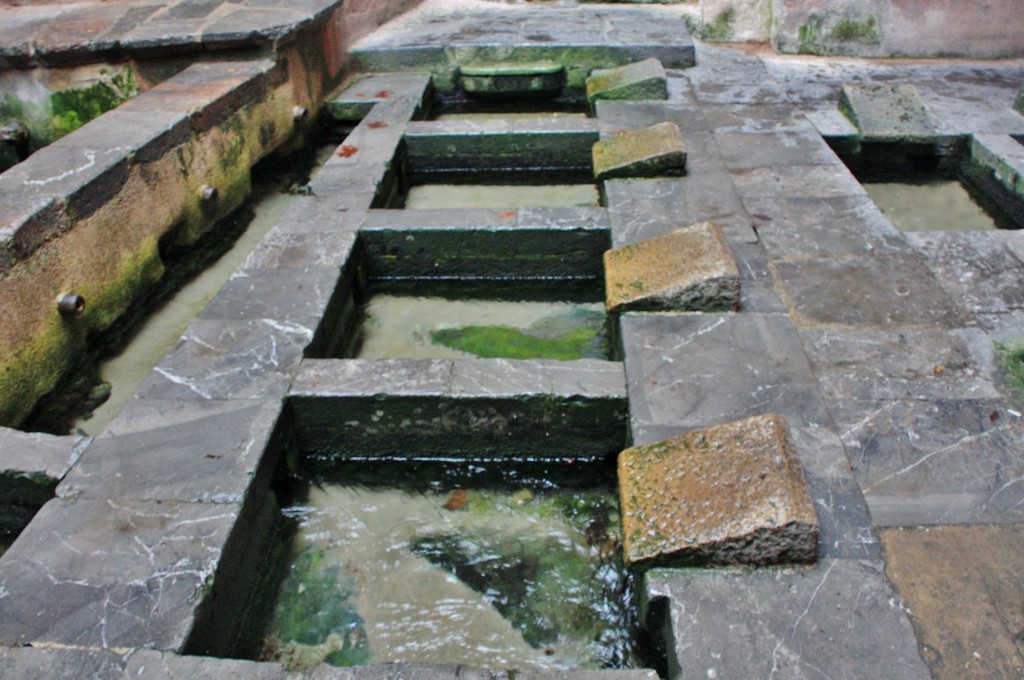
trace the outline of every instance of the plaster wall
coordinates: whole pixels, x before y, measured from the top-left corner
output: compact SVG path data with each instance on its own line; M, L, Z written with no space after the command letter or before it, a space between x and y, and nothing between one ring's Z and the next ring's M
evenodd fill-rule
M1024 32L1016 29L1024 24L1024 5L1017 0L700 0L700 34L703 39L715 42L769 42L782 53L828 54L873 57L905 56L912 57L960 56L980 58L1014 57L1024 54Z

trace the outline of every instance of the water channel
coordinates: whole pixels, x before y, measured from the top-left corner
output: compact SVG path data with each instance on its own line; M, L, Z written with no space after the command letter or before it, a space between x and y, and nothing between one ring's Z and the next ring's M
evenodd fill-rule
M412 460L355 462L344 483L321 481L310 485L301 500L284 511L297 524L292 556L263 649L264 657L282 662L289 669L301 669L322 661L339 666L396 661L463 664L494 668L598 668L635 666L633 582L620 563L618 503L613 486L606 483L586 488L559 485L549 466L539 475L509 473L517 467L510 461ZM380 479L386 479L394 486L381 488Z
M898 230L905 231L987 231L999 229L997 223L971 195L962 183L956 180L935 177L896 182L864 182L863 185L871 198Z
M134 331L130 340L119 353L104 360L100 367L100 379L110 385L110 397L93 411L78 418L74 423L75 428L91 436L97 436L117 414L150 372L174 346L187 328L282 215L292 197L286 192L295 177L296 168L282 165L274 171L254 178L251 194L245 209L251 210L251 220L231 246L213 263L195 276L149 314ZM311 159L306 159L299 164L311 163L317 169L328 159L335 148L335 144L326 144L319 147Z

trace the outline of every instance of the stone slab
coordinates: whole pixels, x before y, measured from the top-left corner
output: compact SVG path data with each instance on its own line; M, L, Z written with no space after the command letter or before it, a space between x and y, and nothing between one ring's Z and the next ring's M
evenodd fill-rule
M915 232L906 234L907 240L921 256L945 292L971 313L1000 313L1024 308L1024 262L1020 259L1024 252L1014 252L1014 246L1018 236L1015 232L998 231L994 232Z
M818 536L817 521L800 464L793 451L786 422L775 413L698 430L674 438L626 449L618 456L618 468L624 559L628 567L645 569L661 566L800 563L815 561Z
M462 89L471 96L487 98L514 95L530 97L556 96L562 89L565 82L565 68L559 62L523 62L510 64L503 62L467 64L460 67L458 81Z
M664 100L668 98L667 83L664 67L659 60L652 58L610 69L595 69L586 80L587 99L591 104L599 100Z
M872 518L849 463L842 441L831 427L797 427L790 430L795 452L803 468L808 490L818 519L819 533L818 552L819 558L874 559L881 556L881 543L873 527Z
M355 70L369 72L433 70L436 84L443 89L453 88L455 66L485 62L559 62L567 68L567 85L582 91L586 76L595 68L607 68L652 57L660 59L667 68L686 68L694 64L693 42L681 20L627 7L523 7L502 4L462 7L455 13L447 3L429 0L389 25L387 30L380 31L358 42L349 52Z
M924 103L917 88L908 84L889 85L873 84L843 84L840 95L839 108L858 128L863 142L912 143L928 143L934 141L936 132Z
M281 408L279 401L242 400L228 401L172 401L147 399L129 401L56 489L58 496L67 499L129 499L133 501L171 501L219 504L240 504L252 490L266 487L280 451L271 444Z
M815 329L800 330L804 350L821 385L823 396L833 400L921 399L989 399L1003 396L994 384L997 379L994 347L990 336L978 328L888 330L882 329L852 330Z
M749 198L744 203L766 252L771 259L837 258L844 256L860 256L876 254L896 254L909 252L911 246L868 196L838 196L818 198Z
M729 678L800 678L827 677L899 678L903 680L927 680L932 677L918 652L915 636L902 603L887 580L880 563L876 561L835 559L825 560L812 569L761 569L750 571L712 570L656 570L646 574L645 595L650 600L668 599L667 618L671 633L667 640L670 671L674 677Z
M919 256L901 254L822 259L786 260L775 263L775 271L781 286L780 292L792 311L794 323L804 327L819 325L832 325L852 327L934 326L955 327L962 323L964 313L942 289Z
M634 436L648 427L670 425L690 429L715 425L769 412L778 412L794 427L829 423L829 417L818 393L818 386L799 344L799 337L786 315L749 313L737 315L701 314L659 315L623 314L620 323L629 388L631 426Z
M241 269L263 269L317 267L342 267L352 254L356 238L354 231L349 231L340 225L336 229L304 233L290 230L297 225L289 219L288 223L280 223L271 229L242 263Z
M8 677L24 680L48 680L55 678L88 677L97 680L118 680L125 677L126 660L123 654L111 650L97 649L10 647L0 647L0 665Z
M153 647L172 650L181 648L186 642L205 589L209 589L240 510L235 506L198 503L111 502L107 499L58 500L49 501L0 561L0 587L6 596L0 599L0 639L7 645L48 643L99 648Z
M149 374L136 391L136 396L141 398L187 400L192 399L216 400L271 399L284 397L289 387L291 374L297 369L305 350L313 340L316 329L315 325L272 319L237 321L207 320L197 319L191 324L174 347Z
M991 526L982 525L909 529L890 529L882 532L887 558L886 571L908 606L920 638L923 657L929 662L934 677L940 680L1018 677L1024 670L1024 643L1019 635L1024 623L1024 599L1021 588L1024 571L1024 529L1021 525ZM956 616L950 616L950 602L956 603Z
M39 508L54 496L56 486L93 440L82 435L58 436L41 433L29 433L7 428L0 428L0 536L8 541L25 527Z
M423 225L418 227L386 228L363 227L360 231L360 242L367 272L371 279L521 280L554 279L593 279L599 281L602 275L601 258L610 241L608 227L548 226L526 227L513 224L507 226L453 227ZM514 222L515 211L510 215L505 222Z
M304 677L303 674L286 673L280 664L269 662L257 662L234 659L222 659L180 655L161 651L143 649L133 652L127 661L124 676L141 680L216 680L227 677L233 677L257 680L283 680L290 677Z
M393 98L399 98L417 101L417 110L425 109L428 105L427 98L430 92L430 78L428 74L417 73L403 74L394 73L379 75L369 75L347 84L340 91L326 102L327 111L334 120L346 122L357 122L363 119L377 103Z
M929 400L829 401L828 404L876 526L908 526L965 523L1006 523L1023 521L1024 428L1018 406L999 399L977 400Z
M361 455L447 455L461 457L485 457L517 455L604 457L624 447L626 422L625 381L620 363L594 360L563 362L544 360L422 360L396 359L375 361L341 360L304 362L288 399L303 449L329 462L357 452Z
M202 312L199 318L210 320L244 320L267 319L305 324L315 323L325 315L336 292L341 273L337 268L325 267L304 267L248 270L238 269Z
M410 172L466 172L495 170L520 171L533 169L544 170L588 170L591 163L589 149L599 138L597 123L590 119L552 118L460 120L410 123L404 139Z
M754 198L817 198L867 196L866 192L861 184L844 165L831 163L824 165L812 165L774 166L742 170L738 170L732 173L733 181L737 192L744 201Z
M686 152L680 130L673 122L657 124L641 130L628 132L599 141L593 145L593 165L594 175L597 180L624 178L653 177L663 175L682 174L686 167Z
M739 171L763 167L774 167L800 165L821 165L838 164L842 162L820 135L813 131L802 130L797 132L745 133L715 132L714 137L715 143L720 151L726 166L732 171Z
M739 304L740 282L738 270L720 229L712 222L704 222L604 253L606 308L611 314L629 311L735 311Z

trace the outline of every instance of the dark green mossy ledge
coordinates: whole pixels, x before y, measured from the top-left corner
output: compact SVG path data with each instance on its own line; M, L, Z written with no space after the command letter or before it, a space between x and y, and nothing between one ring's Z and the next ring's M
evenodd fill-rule
M473 359L467 360L328 360L303 362L287 402L301 455L324 462L360 456L439 456L455 458L532 457L602 458L619 452L626 443L627 405L624 371L620 363L595 360L578 361Z

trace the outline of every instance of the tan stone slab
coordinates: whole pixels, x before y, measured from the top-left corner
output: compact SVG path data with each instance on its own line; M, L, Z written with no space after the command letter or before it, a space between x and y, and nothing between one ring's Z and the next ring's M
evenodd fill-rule
M923 656L936 680L1007 679L1024 678L1024 524L999 526L950 526L883 530L881 535L885 548L887 573L900 592L910 611L922 645Z
M617 249L606 251L604 255L606 308L610 312L637 311L731 311L738 308L740 289L739 272L721 230L712 222L704 222Z
M655 57L641 61L609 69L595 69L586 80L587 100L591 103L598 100L667 100L667 80L663 64Z
M769 414L695 431L663 441L628 449L619 454L618 469L623 528L623 548L626 564L639 567L738 564L758 565L791 562L813 562L816 558L818 524L801 467L793 451L785 420L777 414Z
M685 171L686 153L681 133L677 125L671 122L663 122L635 131L628 131L595 143L592 150L594 175L597 180L620 178L654 177L664 175L680 175Z

